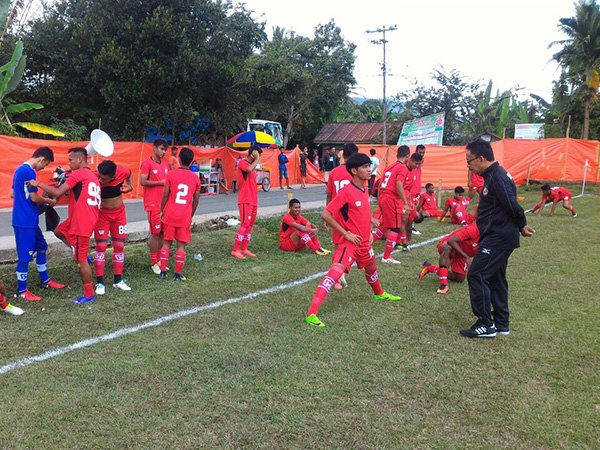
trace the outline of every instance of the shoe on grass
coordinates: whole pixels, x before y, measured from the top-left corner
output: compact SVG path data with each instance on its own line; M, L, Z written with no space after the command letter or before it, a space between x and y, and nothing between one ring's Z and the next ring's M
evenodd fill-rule
M309 324L316 327L321 328L325 327L325 324L315 315L317 314L312 314L310 315L305 317L304 321Z
M396 265L401 264L401 262L391 257L389 258L382 258L381 262L385 264L389 264Z
M432 264L428 261L425 261L422 266L422 269L419 275L419 279L421 280L430 272L429 268Z
M412 234L417 235L421 235L423 234L419 231L413 226L412 229Z
M390 301L401 301L404 299L400 296L397 296L384 292L380 295L374 295L375 300Z
M175 273L174 276L174 281L186 281L187 279L184 275L177 273Z
M19 293L19 296L22 298L27 301L41 301L42 299L42 297L36 295L30 292L29 289L27 289L23 292Z
M326 256L330 254L332 252L329 250L325 249L322 247L321 247L314 251L314 252L316 255L321 256Z
M105 295L106 289L104 284L102 283L97 283L95 287L95 294L98 295Z
M2 311L10 315L17 316L24 314L24 311L20 308L13 305L9 303L5 308L2 308Z
M460 335L471 338L495 338L497 330L494 324L490 325L492 326L487 325L480 320L477 320L469 329L460 330Z
M404 252L406 252L410 250L408 244L405 243L401 245L401 250Z
M437 294L441 294L444 295L448 293L449 292L449 288L447 284L441 284L436 291Z
M578 215L579 214L576 213L572 214L572 218L576 218Z
M124 279L122 279L117 283L113 283L113 287L122 291L131 291L131 287L128 285Z
M508 326L501 326L497 325L496 328L498 333L501 335L507 336L510 335L510 331Z
M79 305L87 303L91 303L95 302L97 296L87 297L84 295L81 296L76 299L75 299L70 302L71 304L75 304Z
M167 275L166 271L160 271L159 276L159 277L161 280L165 280L167 279Z
M60 290L58 289L63 289L67 286L66 285L56 282L55 280L49 279L47 282L42 284L42 288L45 289L55 289Z

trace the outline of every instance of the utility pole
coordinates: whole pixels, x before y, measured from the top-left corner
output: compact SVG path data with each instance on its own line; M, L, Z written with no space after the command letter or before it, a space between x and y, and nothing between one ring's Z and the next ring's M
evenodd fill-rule
M387 144L387 110L386 87L386 77L387 73L386 58L386 43L388 42L386 39L386 32L393 31L397 31L397 25L392 25L388 27L384 26L375 30L368 30L364 32L369 33L381 33L383 38L375 40L371 40L371 44L372 43L383 46L383 61L381 66L382 70L383 82L383 128L383 144Z

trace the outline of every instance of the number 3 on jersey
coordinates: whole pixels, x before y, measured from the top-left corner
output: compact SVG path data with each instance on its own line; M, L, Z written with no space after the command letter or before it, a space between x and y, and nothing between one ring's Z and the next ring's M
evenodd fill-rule
M179 184L177 187L177 192L175 200L175 203L185 205L187 202L186 197L188 193L189 187L185 184Z
M384 173L384 179L381 185L382 188L386 188L390 178L392 174L392 172L390 171Z
M100 191L100 186L92 182L91 181L88 185L88 196L87 201L88 205L93 206L99 207L100 206L101 198L100 194L101 190Z

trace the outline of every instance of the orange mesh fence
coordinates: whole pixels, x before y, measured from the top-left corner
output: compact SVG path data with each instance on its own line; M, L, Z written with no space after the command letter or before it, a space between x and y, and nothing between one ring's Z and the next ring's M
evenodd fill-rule
M598 182L600 174L598 168L599 142L570 139L546 139L542 140L505 140L492 143L496 159L511 173L517 184L523 183L529 174L531 179L582 181L585 162L588 161L587 181ZM53 149L56 162L38 174L39 180L47 182L51 180L53 169L58 165L68 169L67 149L77 146L86 146L87 142L52 141L0 136L0 145L3 155L0 161L0 207L12 207L11 187L14 170L31 156L38 147L47 146ZM467 184L467 174L464 146L427 146L422 178L422 185L431 181L437 188L440 183L444 189ZM152 154L152 144L137 142L115 142L115 150L110 159L116 163L130 168L134 176L134 190L125 198L141 198L143 193L139 180L141 162ZM197 158L209 158L214 165L217 157L221 157L228 186L235 178L235 166L238 155L243 157L248 153L234 150L227 147L215 148L190 147ZM369 154L369 149L374 148L380 161L378 176L382 174L386 166L396 160L397 146L373 145L359 145L361 153ZM269 169L272 186L279 186L278 157L279 151L267 149L263 151L261 166ZM299 148L284 152L290 161L287 166L291 184L298 184L300 180ZM323 175L311 162L307 161L307 183L323 183ZM97 155L90 159L90 164L94 170L104 158Z

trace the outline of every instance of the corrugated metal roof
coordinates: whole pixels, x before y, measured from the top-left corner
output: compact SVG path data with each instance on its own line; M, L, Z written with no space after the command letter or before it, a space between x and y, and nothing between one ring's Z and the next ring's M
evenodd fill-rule
M313 141L318 144L326 144L363 143L381 143L383 132L383 123L330 123L324 125ZM386 128L388 142L396 142L400 131L397 124L392 124L388 123Z

